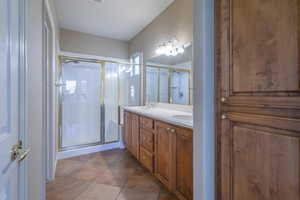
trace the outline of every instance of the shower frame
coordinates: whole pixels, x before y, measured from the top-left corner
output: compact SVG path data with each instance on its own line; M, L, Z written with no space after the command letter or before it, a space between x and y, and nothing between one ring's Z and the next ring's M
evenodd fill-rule
M118 139L114 141L106 142L105 141L105 104L104 100L105 96L105 63L111 63L118 64L122 65L141 66L141 64L135 64L128 62L121 62L109 60L92 59L86 58L75 57L67 56L58 56L59 60L59 65L57 77L58 77L56 84L56 87L58 87L58 99L59 103L58 118L58 129L59 127L58 134L59 134L58 141L58 151L60 152L64 151L77 149L94 146L113 143L120 141L120 134L118 134ZM67 147L62 147L62 108L63 110L62 103L62 86L65 86L62 82L62 65L63 65L65 61L77 61L95 63L99 63L100 71L101 91L100 104L101 108L100 112L101 118L100 137L100 141L86 144L75 145ZM118 108L119 106L118 115L118 125L120 122L120 96L118 95ZM119 72L118 74L118 94L121 94L120 93L120 89Z

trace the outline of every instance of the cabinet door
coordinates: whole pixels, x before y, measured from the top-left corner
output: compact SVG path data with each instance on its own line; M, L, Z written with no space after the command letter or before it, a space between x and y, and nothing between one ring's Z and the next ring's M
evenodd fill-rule
M173 190L174 192L180 199L185 200L192 200L193 198L193 135L192 130L180 128L176 128L176 131L175 136L176 136L173 153L175 154L175 159L173 165L175 169L174 170L174 175L173 175L175 178Z
M131 145L131 152L138 160L139 158L139 139L140 135L139 130L139 116L134 114L131 114Z
M156 122L155 124L156 128L155 135L155 175L167 188L171 189L171 185L172 181L171 179L172 171L171 173L172 167L171 169L172 161L172 133L169 131L172 127L168 124L167 124L160 122Z
M127 112L125 112L124 115L124 124L125 128L124 135L124 143L128 151L131 151L131 140L132 136L131 125L131 114Z

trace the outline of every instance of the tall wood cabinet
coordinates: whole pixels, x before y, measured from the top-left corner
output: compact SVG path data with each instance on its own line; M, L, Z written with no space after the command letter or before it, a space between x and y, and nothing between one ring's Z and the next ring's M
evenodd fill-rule
M140 163L156 176L163 184L181 200L193 200L193 133L191 129L180 127L174 125L135 114L125 111L125 133L124 138L125 144L128 149L140 162ZM137 149L139 149L139 153L137 153ZM136 141L139 137L139 142Z
M280 200L284 199L295 200L300 200L300 61L300 0L215 0L216 25L215 30L216 62L217 128L217 166L217 200L236 200L240 199L247 200Z

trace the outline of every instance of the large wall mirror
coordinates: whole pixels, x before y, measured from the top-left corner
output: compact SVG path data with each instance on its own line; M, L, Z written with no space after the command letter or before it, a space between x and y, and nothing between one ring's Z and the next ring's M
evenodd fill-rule
M146 71L146 104L157 103L162 103L183 104L187 105L192 104L192 73L193 69L192 64L192 44L184 45L178 52L168 54L164 52L158 52L159 55L147 60Z

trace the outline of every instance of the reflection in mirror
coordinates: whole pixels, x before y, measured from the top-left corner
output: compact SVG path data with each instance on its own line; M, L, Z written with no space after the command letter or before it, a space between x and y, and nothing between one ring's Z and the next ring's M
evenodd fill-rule
M146 73L146 104L150 104L159 102L162 103L187 104L191 104L192 96L191 94L192 82L191 78L192 74L192 44L184 47L184 52L176 55L159 55L156 57L147 60Z

